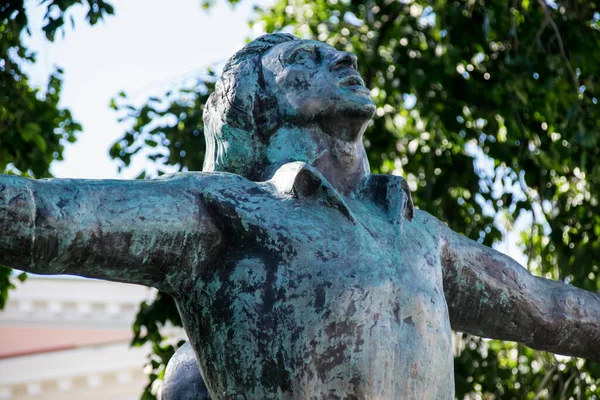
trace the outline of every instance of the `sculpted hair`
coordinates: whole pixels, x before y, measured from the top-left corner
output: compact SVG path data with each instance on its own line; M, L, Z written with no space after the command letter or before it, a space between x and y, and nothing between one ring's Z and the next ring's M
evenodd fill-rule
M275 104L265 91L261 60L263 55L278 44L301 39L289 34L278 33L261 36L249 43L228 60L221 76L216 83L214 92L210 96L203 112L206 153L203 171L219 171L235 173L254 180L259 180L264 164L264 150L269 136L277 127Z

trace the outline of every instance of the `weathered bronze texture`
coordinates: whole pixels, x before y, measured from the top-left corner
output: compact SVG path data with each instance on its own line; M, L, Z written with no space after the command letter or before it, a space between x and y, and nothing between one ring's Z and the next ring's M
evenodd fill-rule
M512 259L455 233L431 215L414 209L406 181L399 176L371 175L361 137L376 108L356 69L356 57L319 42L300 40L290 35L274 33L251 42L228 62L205 111L207 154L204 172L180 173L148 181L34 180L0 175L0 263L40 274L70 274L153 286L174 296L211 398L308 398L452 399L454 392L451 328L491 338L519 341L534 348L600 361L600 296L562 283L534 277Z
M210 400L210 396L199 371L195 355L189 341L179 348L170 360L165 371L161 393L160 400Z

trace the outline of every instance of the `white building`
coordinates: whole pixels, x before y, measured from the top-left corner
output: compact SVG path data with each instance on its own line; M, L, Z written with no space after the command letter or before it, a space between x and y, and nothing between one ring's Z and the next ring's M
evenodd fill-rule
M148 382L144 369L150 348L133 348L129 346L132 336L131 325L141 301L151 299L156 291L141 286L121 284L96 280L69 278L50 278L30 276L24 283L16 282L17 289L11 292L5 309L0 312L0 400L59 400L81 399L90 400L139 400L141 392Z

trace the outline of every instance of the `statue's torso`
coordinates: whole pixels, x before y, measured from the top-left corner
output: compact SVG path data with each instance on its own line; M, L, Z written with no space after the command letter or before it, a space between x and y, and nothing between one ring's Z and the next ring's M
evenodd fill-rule
M436 242L428 229L417 217L412 221L391 221L382 207L369 200L346 200L352 217L326 205L319 196L307 199L279 196L257 185L254 192L243 195L234 187L215 195L225 240L222 256L218 263L202 271L195 287L178 302L191 341L199 357L205 380L214 397L222 398L370 398L441 399L452 398L454 393L450 327L442 285L441 269Z

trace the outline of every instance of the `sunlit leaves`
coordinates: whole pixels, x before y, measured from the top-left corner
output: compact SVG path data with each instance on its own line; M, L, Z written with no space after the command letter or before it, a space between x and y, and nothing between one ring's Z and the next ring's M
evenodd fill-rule
M66 21L70 21L71 26L76 25L73 17L69 15L71 7L75 5L82 5L87 9L86 16L87 22L91 25L95 25L98 21L102 20L105 16L114 14L114 9L112 5L102 0L48 0L40 2L48 7L45 16L44 25L42 28L48 40L54 41L56 33L62 30Z

